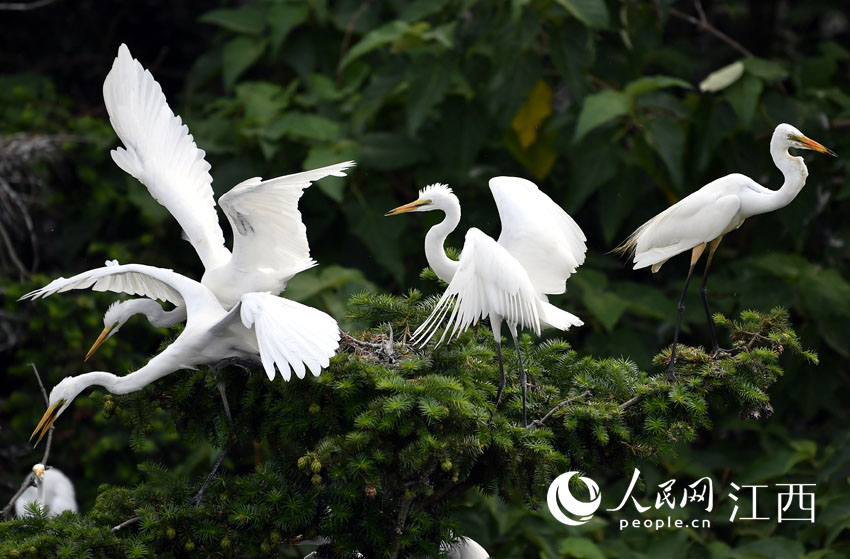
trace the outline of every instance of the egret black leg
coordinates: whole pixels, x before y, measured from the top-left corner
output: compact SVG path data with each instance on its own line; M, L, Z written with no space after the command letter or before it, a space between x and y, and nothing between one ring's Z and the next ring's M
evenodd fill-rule
M527 400L526 398L527 394L527 377L525 369L524 369L521 357L521 350L516 335L513 336L517 358L520 370L520 379L522 395L522 426L527 428L527 408L526 404Z
M495 407L497 408L499 404L501 396L506 385L506 376L504 368L502 351L501 346L501 341L497 341L496 345L497 347L497 351L498 361L500 373L500 378L497 391Z
M700 293L703 303L705 311L712 343L712 357L716 357L719 353L729 351L720 348L717 338L715 327L707 297L707 278L714 253L722 238L721 237L711 242L705 268L702 282L700 288Z
M676 324L670 361L668 368L667 381L671 380L676 376L675 363L677 352L678 339L680 330L682 316L685 309L685 299L696 263L706 247L705 243L693 248L690 268L686 280L678 305L678 311Z
M208 487L212 481L216 473L227 454L230 448L230 443L220 453L212 469L197 494L190 499L187 504L189 506L198 507L199 506Z

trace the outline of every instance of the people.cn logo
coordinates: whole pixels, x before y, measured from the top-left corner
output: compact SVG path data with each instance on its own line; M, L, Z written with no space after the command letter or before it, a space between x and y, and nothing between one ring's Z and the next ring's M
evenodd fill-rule
M579 526L589 521L601 504L601 493L597 484L591 479L587 477L577 477L587 486L590 497L590 502L578 501L570 492L569 483L572 477L578 474L575 470L560 475L550 485L547 496L547 503L550 511L554 518L564 524L571 526ZM562 507L568 513L576 518L572 518L562 511Z

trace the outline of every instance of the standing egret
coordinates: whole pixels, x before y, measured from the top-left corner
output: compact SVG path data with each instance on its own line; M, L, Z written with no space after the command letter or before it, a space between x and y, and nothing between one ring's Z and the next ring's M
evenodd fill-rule
M29 515L28 506L34 502L45 508L47 516L55 516L65 511L78 512L74 487L70 479L59 470L52 467L48 468L39 463L33 466L32 471L36 479L36 487L30 486L21 494L15 502L16 517L22 518Z
M232 227L234 237L232 254L226 247L215 206L210 169L203 150L199 149L188 129L169 107L160 86L122 44L103 85L104 101L114 130L125 146L112 150L111 155L117 165L145 185L152 196L174 216L203 263L205 270L201 283L211 290L227 310L236 305L244 294L252 292L281 293L292 276L317 264L311 259L306 231L297 206L303 191L313 182L329 176L345 177L344 171L355 164L351 161L263 181L256 177L242 182L220 197L219 203ZM107 336L111 325L106 325L102 336Z
M501 323L505 321L513 338L520 370L523 410L523 427L526 423L526 373L522 364L516 326L532 329L539 336L542 324L564 330L584 324L579 318L548 303L545 295L565 293L565 280L584 262L586 249L584 234L573 219L530 181L514 177L495 177L488 182L496 203L503 227L498 242L475 227L468 229L459 261L452 261L445 253L444 244L447 237L458 225L461 213L459 200L445 184L435 184L422 189L417 200L392 210L384 215L439 210L445 212L445 219L428 231L424 242L427 261L438 277L449 284L432 313L413 334L413 342L422 345L427 343L447 316L444 332L437 344L463 331L485 316L489 317L497 348L500 377L496 400L497 406L506 382L501 347Z
M255 359L258 354L269 380L274 379L277 367L286 382L291 378L291 368L299 378L304 378L307 368L316 377L328 364L338 345L340 335L336 321L324 312L268 293L246 293L231 310L225 308L210 289L198 282L166 269L137 264L108 266L84 272L68 279L59 278L42 288L26 294L23 298L35 299L74 289L107 290L163 300L185 308L187 314L186 327L173 343L138 370L122 377L106 372L91 372L63 379L51 391L47 410L33 433L40 433L36 445L77 395L89 386L98 385L115 394L125 394L139 390L160 378L177 370L215 363L230 358Z
M713 355L720 351L706 294L708 270L717 247L725 234L740 227L746 218L783 208L791 202L804 187L808 172L803 158L789 154L789 148L812 150L836 156L834 152L807 137L791 125L783 123L777 126L770 141L770 153L774 163L784 176L784 183L779 190L769 190L743 174L731 174L715 180L679 201L645 223L627 238L615 251L633 256L634 270L650 266L652 273L656 273L669 258L686 251L691 250L690 268L678 305L678 311L668 372L668 378L675 374L676 351L685 298L695 265L708 246L708 255L700 291L711 335Z

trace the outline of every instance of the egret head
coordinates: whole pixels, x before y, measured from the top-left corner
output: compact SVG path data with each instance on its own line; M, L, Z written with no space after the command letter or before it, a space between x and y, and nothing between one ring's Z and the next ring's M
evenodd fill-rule
M117 301L109 306L103 318L104 328L88 352L85 357L86 361L93 355L102 344L116 333L127 320L137 312L133 307L133 300L128 301Z
M795 127L789 124L783 123L776 126L771 143L778 142L781 147L787 148L806 149L828 154L836 157L836 153L817 142L807 137Z
M86 386L79 382L79 377L67 377L58 383L50 392L48 408L30 437L30 440L38 434L38 438L35 444L36 447L56 420L67 408L70 404ZM35 473L35 466L33 470Z
M421 212L447 208L456 203L457 199L450 188L446 185L438 183L424 187L420 192L417 200L389 211L384 216L389 216L409 212Z

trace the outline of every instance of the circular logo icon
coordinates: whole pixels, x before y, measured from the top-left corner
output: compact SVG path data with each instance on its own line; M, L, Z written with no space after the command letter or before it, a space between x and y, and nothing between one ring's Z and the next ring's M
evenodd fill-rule
M595 512L601 506L601 493L597 484L590 478L581 476L577 478L587 486L591 501L587 502L579 501L571 494L569 486L570 479L579 473L572 471L559 475L550 485L547 496L547 503L550 511L554 518L565 525L579 526L590 520ZM568 513L578 519L573 519L562 512L562 507Z

